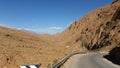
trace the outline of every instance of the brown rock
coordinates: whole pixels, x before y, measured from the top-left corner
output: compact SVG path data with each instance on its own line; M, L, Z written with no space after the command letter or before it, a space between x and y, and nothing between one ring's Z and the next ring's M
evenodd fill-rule
M60 38L60 39L63 43L67 45L76 46L76 45L82 47L80 48L84 49L84 47L88 50L94 50L101 49L102 47L102 49L107 51L114 47L120 42L120 36L119 32L120 28L120 2L118 1L114 3L113 3L101 8L99 8L91 12L90 12L85 16L79 20L74 22L74 23L70 25L70 27L63 32L59 34L58 33L58 38ZM104 46L106 48L103 48ZM62 41L63 40L65 41Z

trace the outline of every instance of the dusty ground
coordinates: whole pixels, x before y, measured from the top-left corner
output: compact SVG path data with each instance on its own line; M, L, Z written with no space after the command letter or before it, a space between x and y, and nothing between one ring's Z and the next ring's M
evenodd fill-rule
M41 64L42 68L48 67L46 66L54 61L52 60L55 60L59 58L62 58L63 56L71 51L71 49L61 44L59 44L50 37L47 37L47 38L43 36L32 33L28 33L23 31L16 30L3 27L0 27L0 68L17 68L21 65L36 64Z

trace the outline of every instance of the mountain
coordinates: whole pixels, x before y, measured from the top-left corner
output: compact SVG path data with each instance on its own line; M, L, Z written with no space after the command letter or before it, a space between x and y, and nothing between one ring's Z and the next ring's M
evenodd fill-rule
M46 68L48 64L52 63L53 61L64 56L74 50L78 50L82 52L85 51L109 51L113 48L120 44L120 2L119 0L115 0L114 2L106 6L102 7L90 12L83 17L79 20L74 22L64 31L58 34L54 35L46 35L48 34L41 35L29 32L30 31L23 31L5 27L1 27L0 25L0 68L17 68L21 65L36 64L41 64L41 68ZM119 50L120 48L116 48L118 49L116 50L111 51L113 53L109 53L112 55L117 54L115 58L119 58Z
M62 42L66 45L75 46L77 46L83 50L83 49L86 50L93 50L91 51L100 50L108 51L110 50L118 44L120 44L120 1L114 1L114 2L108 5L97 9L91 12L90 12L80 19L81 20L76 21L72 24L71 24L69 28L68 28L63 32L57 35L57 37L61 40L58 40ZM62 41L63 40L65 41Z
M52 36L41 35L37 34L24 31L14 29L5 27L0 27L0 68L17 68L21 65L36 64L41 64L41 66L42 68L47 67L47 65L53 62L53 60L59 59L58 58L63 56L71 51L70 49L65 49L67 48L63 45L57 44L53 42L55 41L51 38Z

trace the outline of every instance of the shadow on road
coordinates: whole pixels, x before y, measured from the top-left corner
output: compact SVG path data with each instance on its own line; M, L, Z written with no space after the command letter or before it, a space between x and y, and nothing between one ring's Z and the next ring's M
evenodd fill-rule
M114 60L109 56L111 55L104 55L103 57L115 64L120 65L120 62Z
M104 56L104 58L108 59L110 61L115 64L120 65L120 48L118 44L117 47L113 48L109 53L109 54Z

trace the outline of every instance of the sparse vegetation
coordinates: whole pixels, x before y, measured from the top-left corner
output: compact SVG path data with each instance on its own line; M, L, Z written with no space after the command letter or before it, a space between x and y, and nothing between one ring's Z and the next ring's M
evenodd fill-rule
M17 68L21 65L36 64L42 63L41 64L41 66L42 68L47 67L48 63L51 63L53 60L54 59L59 57L62 56L70 51L69 48L67 51L64 46L64 45L59 46L59 47L55 45L59 45L61 44L56 44L52 42L55 40L50 41L51 39L51 35L49 39L48 35L47 38L37 34L32 34L25 32L17 30L4 27L0 27L0 54L1 52L0 57L1 57L0 62L0 68L3 68L3 64L4 66L8 66L12 68ZM9 63L6 61L8 61L8 57L12 57L9 59ZM54 60L54 63L58 61Z
M50 68L51 66L50 62L47 66L47 68Z
M58 59L53 60L53 64L52 62L53 65L57 63L58 61Z

